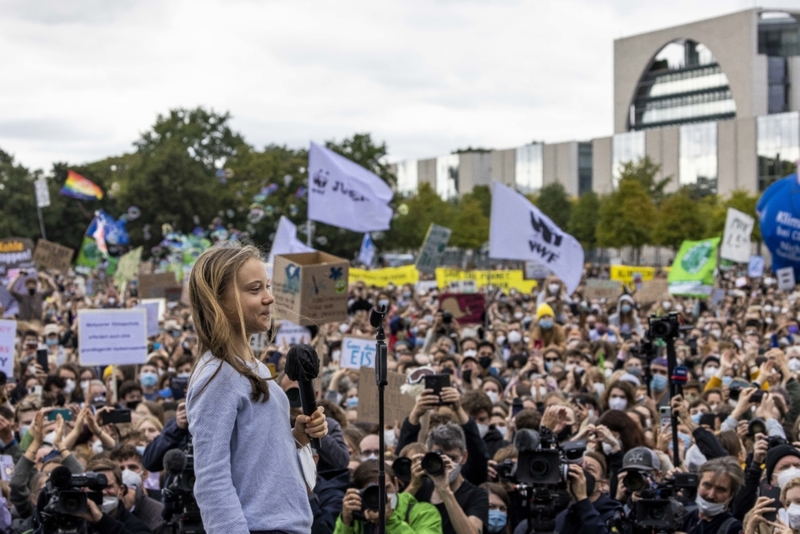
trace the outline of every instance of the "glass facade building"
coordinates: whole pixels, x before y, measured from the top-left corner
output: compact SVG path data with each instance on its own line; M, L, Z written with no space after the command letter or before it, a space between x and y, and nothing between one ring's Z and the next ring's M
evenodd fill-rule
M515 181L516 188L521 192L525 194L535 192L542 188L543 184L543 146L540 142L516 148Z
M444 200L450 200L458 197L459 193L459 154L449 154L451 155L436 157L436 193Z
M680 138L679 155L679 185L694 185L703 194L717 194L718 142L717 137L718 125L715 121L681 126L679 133Z
M592 144L587 142L580 142L578 145L578 195L581 195L592 190L593 184L592 178L593 174L593 157Z
M624 133L614 135L612 141L612 179L615 186L620 177L620 173L621 165L626 162L637 161L645 157L646 153L645 148L645 134L642 130L632 132Z
M417 160L405 160L397 163L397 192L404 195L414 194L418 189L418 164Z
M728 79L710 50L702 44L689 40L668 43L655 57L650 67L643 75L636 90L635 100L630 109L630 129L637 130L703 121L727 119L736 117L736 107L730 89Z
M795 172L797 168L797 162L800 157L800 112L799 111L757 117L758 188L761 192L777 180Z

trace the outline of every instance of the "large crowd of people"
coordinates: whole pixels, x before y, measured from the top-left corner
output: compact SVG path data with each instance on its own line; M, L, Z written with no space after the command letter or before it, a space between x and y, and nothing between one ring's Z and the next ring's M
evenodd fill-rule
M484 287L486 306L482 324L463 324L438 306L439 291L406 285L377 288L354 282L349 288L346 321L309 326L310 340L321 361L321 388L317 397L327 419L327 432L314 456L317 480L308 496L313 516L312 533L358 534L375 532L379 506L385 506L389 534L448 533L464 534L544 532L581 533L674 531L701 534L744 532L748 534L800 532L800 305L794 292L781 291L771 276L734 283L742 275L733 269L717 277L722 298L690 298L667 294L645 303L629 287L616 299L587 298L584 284L570 295L558 277L550 276L529 294ZM90 533L175 533L175 521L185 511L168 500L179 474L168 468L170 451L177 449L191 455L190 417L222 417L186 409L185 394L200 353L190 307L179 301L167 303L158 335L149 339L147 362L135 366L81 367L76 319L80 309L134 307L139 301L133 284L120 295L111 282L94 276L39 272L37 277L26 273L7 282L16 307L5 314L18 321L13 376L5 376L0 402L1 532L32 532L54 515L77 517ZM360 408L378 400L359 396L359 370L339 367L344 335L376 336L368 315L375 306L387 306L388 368L407 377L402 393L414 398L414 407L403 420L387 421L385 428L359 418ZM52 504L65 474L101 473L108 479L101 496L78 510L53 512ZM269 367L290 401L292 421L302 414L296 385L283 371L290 344L269 342L281 326L280 309L273 306L272 327L256 357ZM650 335L650 316L680 322L673 341ZM674 345L678 366L686 371L680 394L672 394L667 345ZM381 434L385 441L387 503L376 502ZM607 268L587 265L584 278L608 278ZM253 464L250 477L270 477ZM660 519L668 522L660 530L647 522Z

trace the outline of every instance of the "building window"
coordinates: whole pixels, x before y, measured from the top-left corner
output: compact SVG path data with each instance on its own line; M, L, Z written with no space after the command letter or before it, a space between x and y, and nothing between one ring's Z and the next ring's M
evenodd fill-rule
M540 143L536 143L523 146L516 149L516 167L515 184L517 189L524 194L535 192L542 188L543 184L543 145Z
M592 144L587 142L578 143L578 195L581 195L592 190L593 181L592 183L593 155Z
M412 195L416 193L418 189L418 164L417 160L408 160L397 163L397 193L404 195Z
M729 81L711 52L705 45L689 40L680 40L669 44L662 48L640 80L630 112L629 124L630 130L636 130L697 122L735 118L736 108L729 86Z
M717 155L718 151L717 138L717 122L712 122L696 124L684 125L680 127L680 144L679 181L680 185L690 185L695 186L701 195L716 194L717 190Z
M620 178L621 165L628 162L636 162L645 157L645 133L641 131L613 135L612 144L612 177L615 188Z
M774 182L796 171L797 167L796 163L800 156L800 112L790 112L757 117L757 129L758 181L759 191L763 191Z
M458 197L459 191L459 154L453 154L445 156L436 157L436 191L443 200L450 200Z
M800 55L800 25L794 17L784 12L762 12L760 16L758 28L758 53L773 57L787 57Z

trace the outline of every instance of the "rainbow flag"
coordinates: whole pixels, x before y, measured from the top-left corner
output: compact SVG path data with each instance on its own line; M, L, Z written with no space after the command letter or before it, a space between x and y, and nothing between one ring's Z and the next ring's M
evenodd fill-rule
M62 195L82 200L99 200L103 198L103 191L93 182L69 169L67 179L60 192Z

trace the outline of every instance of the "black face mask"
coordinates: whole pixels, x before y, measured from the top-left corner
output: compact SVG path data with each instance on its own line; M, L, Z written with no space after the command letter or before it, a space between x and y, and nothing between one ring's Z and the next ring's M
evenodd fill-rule
M559 433L556 436L559 442L564 442L568 440L572 435L572 425L566 425L563 430Z
M479 363L482 368L486 369L490 367L492 362L492 358L487 356L483 356L478 358Z
M36 288L34 287L30 288L28 290L29 295L31 296L35 295L36 291Z

